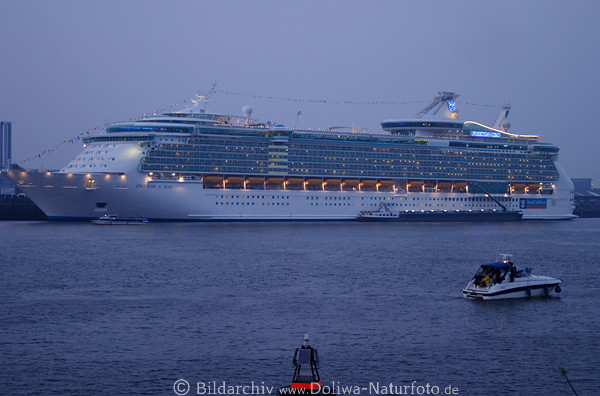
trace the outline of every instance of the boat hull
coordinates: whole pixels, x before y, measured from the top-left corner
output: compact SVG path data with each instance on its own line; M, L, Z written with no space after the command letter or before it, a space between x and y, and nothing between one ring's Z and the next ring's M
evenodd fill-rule
M476 288L468 287L463 290L463 297L468 298L487 300L524 298L537 297L545 297L549 296L553 293L560 293L560 288L559 284L560 280L555 282L540 284L526 284L506 287L492 288L486 290L483 288Z

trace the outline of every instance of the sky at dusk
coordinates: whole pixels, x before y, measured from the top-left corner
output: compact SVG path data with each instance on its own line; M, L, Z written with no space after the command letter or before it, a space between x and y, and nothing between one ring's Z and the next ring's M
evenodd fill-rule
M462 119L492 124L502 104L511 104L511 133L537 134L560 147L559 160L571 177L593 177L600 186L600 139L597 126L600 80L600 1L154 1L0 1L0 120L13 122L13 162L26 168L59 169L81 151L81 142L70 143L71 139L109 122L124 121L180 103L217 82L215 101L207 110L238 115L244 105L251 105L254 118L294 126L299 110L298 127L356 126L378 131L382 120L409 117L425 105L439 90L459 92L458 106ZM365 102L396 102L391 104L369 104ZM328 103L312 103L307 100L323 100Z

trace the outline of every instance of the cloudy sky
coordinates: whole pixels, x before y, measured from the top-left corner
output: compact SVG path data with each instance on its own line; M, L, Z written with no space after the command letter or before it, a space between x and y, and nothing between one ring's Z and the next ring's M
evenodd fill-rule
M593 177L600 186L600 139L597 125L600 81L600 1L261 1L62 1L0 0L0 120L13 122L13 161L27 168L60 168L79 152L81 146L68 141L109 122L126 120L184 101L217 82L217 96L208 109L216 112L240 114L243 105L251 105L255 118L294 126L297 112L302 111L298 127L358 126L378 131L382 120L411 116L440 90L460 92L458 105L463 119L492 123L501 105L511 103L511 132L540 135L561 147L560 161L572 177ZM335 104L346 101L362 102L381 101L410 103L382 104ZM274 99L268 96L293 99L326 100L326 104Z

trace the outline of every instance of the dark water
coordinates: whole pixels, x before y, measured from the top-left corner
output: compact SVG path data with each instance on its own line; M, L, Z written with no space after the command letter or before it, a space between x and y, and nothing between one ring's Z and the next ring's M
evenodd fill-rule
M150 224L142 226L0 222L0 394L174 394L173 383L183 378L193 386L188 395L197 394L197 382L275 386L290 385L292 353L308 332L321 357L321 376L324 383L363 387L379 384L438 386L441 395L449 384L462 395L566 395L572 393L559 368L565 368L579 395L600 394L600 219L561 222L508 224L359 224L350 223L300 224ZM492 261L498 253L512 253L520 266L532 266L535 273L559 276L564 282L561 297L483 302L462 299L461 290L481 263Z

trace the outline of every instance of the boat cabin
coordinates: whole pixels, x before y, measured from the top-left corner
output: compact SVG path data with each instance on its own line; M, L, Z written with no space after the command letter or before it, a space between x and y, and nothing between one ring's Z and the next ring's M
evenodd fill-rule
M528 275L529 273L529 268L526 268L525 271L518 269L510 260L504 260L496 262L485 264L481 266L473 278L473 285L481 287L487 287L496 284L502 283L508 277L513 279ZM511 265L513 266L512 277L511 276Z

